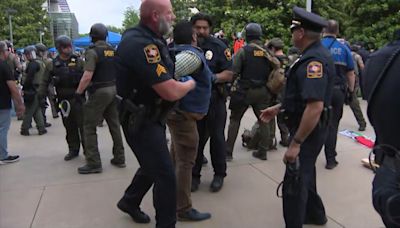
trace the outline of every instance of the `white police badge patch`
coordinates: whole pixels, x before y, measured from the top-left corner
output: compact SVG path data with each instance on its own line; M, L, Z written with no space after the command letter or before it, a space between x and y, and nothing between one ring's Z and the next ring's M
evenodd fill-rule
M209 51L206 51L205 56L206 60L211 60L213 57L213 52L211 50L207 50Z

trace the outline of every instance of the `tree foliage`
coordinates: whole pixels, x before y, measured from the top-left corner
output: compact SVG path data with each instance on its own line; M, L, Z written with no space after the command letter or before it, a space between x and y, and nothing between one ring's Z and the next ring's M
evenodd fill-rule
M12 21L13 35L14 43L15 47L24 47L28 45L38 43L40 40L39 32L44 30L43 43L47 45L51 45L51 39L50 24L48 16L46 10L42 8L43 3L47 0L0 0L0 40L9 39L9 24L8 15L6 11L8 8L16 10L16 12L12 14Z
M123 33L124 29L125 28L120 28L115 26L109 25L106 26L108 30L109 31L117 33L121 33L119 34Z
M187 19L192 15L190 8L197 8L199 11L207 13L213 16L214 26L214 31L223 29L226 35L242 31L245 25L250 22L260 23L263 27L264 39L270 39L274 37L279 37L283 39L288 46L290 43L290 33L289 28L292 15L292 9L295 5L305 7L306 0L177 0L173 2L175 12L178 20ZM335 19L339 21L341 29L341 36L351 41L363 41L367 43L371 46L379 47L389 41L395 29L399 29L400 13L400 1L395 0L313 0L313 11L328 19Z
M135 8L131 7L128 7L126 11L124 12L124 16L123 25L124 29L127 29L131 27L136 26L139 22L139 17L138 12Z

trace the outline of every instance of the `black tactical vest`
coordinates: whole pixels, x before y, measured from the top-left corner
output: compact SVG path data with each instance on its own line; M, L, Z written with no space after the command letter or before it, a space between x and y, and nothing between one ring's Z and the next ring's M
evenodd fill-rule
M76 56L74 55L70 57L70 59L65 61L61 60L59 56L53 60L53 64L54 84L56 88L58 98L68 98L73 96L79 84L83 74L83 70L81 60Z
M115 81L116 73L114 62L115 50L110 46L92 46L88 49L93 49L96 53L97 54L97 58L96 67L93 75L92 82L95 86L96 84L97 83L103 83L108 82Z
M241 80L246 81L250 81L252 85L259 86L263 86L266 84L270 70L270 66L269 62L264 55L263 51L249 45L244 47L245 55L245 59L242 70L241 75Z

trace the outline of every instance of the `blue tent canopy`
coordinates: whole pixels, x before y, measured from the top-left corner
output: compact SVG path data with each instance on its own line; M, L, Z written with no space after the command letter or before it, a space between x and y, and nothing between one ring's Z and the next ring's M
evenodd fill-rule
M109 31L108 33L107 42L114 46L118 45L121 40L121 34ZM74 40L73 41L74 46L81 47L85 47L90 46L91 42L91 40L89 36L85 36Z

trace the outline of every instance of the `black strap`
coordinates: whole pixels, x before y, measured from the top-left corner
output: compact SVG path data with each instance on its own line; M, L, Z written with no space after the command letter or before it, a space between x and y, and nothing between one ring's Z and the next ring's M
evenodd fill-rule
M386 63L384 67L379 75L376 80L374 85L368 98L368 104L367 113L369 113L373 97L379 85L383 79L383 78L392 65L392 64L396 58L400 53L400 48L397 48L394 52L390 57Z
M336 38L333 38L333 40L329 46L328 45L328 50L330 50L334 43L337 41Z

